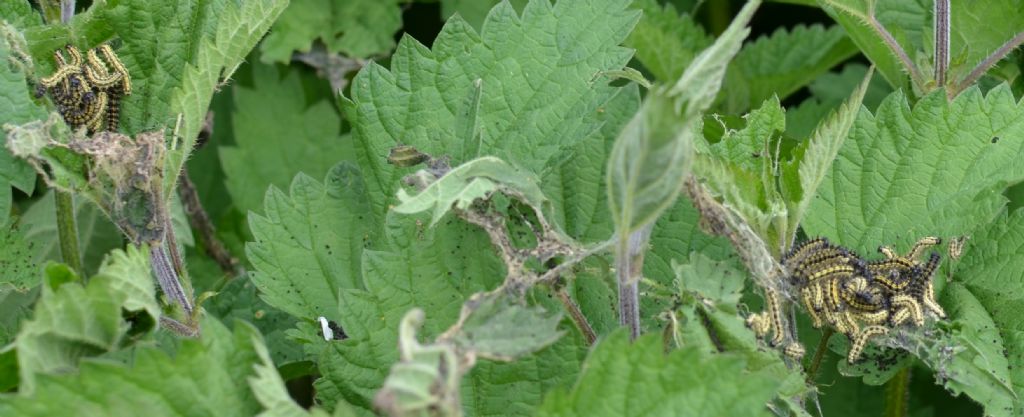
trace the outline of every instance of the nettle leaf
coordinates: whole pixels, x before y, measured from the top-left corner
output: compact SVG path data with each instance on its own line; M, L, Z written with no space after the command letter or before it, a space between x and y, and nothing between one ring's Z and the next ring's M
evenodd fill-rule
M234 87L235 111L231 114L235 145L219 147L220 160L226 177L226 185L235 206L244 213L261 207L265 190L272 185L283 189L299 171L318 179L341 160L350 159L351 138L341 135L341 118L330 102L321 99L308 106L298 71L292 70L280 74L276 67L269 65L253 65L253 88Z
M291 401L280 393L286 392L281 380L267 376L273 369L258 331L244 323L237 323L233 333L215 320L207 318L202 321L202 339L185 339L173 357L156 347L144 347L137 349L130 366L112 361L84 361L76 374L40 377L35 392L0 397L0 414L13 414L27 416L48 416L64 414L71 405L82 415L209 416L254 416L265 408L282 410L282 401ZM299 411L298 406L294 404L286 410Z
M972 88L948 103L943 93L930 94L910 108L901 92L893 93L874 113L860 112L847 139L818 190L818 197L811 202L802 226L809 235L827 236L861 253L872 253L880 244L907 247L923 236L953 237L963 235L994 218L1006 203L1002 193L1006 186L1024 179L1024 167L1017 162L1024 149L1024 104L1016 101L1006 86L994 88L985 95Z
M713 354L695 347L685 347L665 355L660 337L646 336L631 344L627 334L620 331L602 340L588 357L578 380L571 390L559 389L548 395L538 412L537 416L619 416L728 415L763 416L772 415L766 406L774 394L778 380L765 372L748 372L744 370L747 361L739 354Z
M727 130L719 142L712 144L696 158L694 170L712 190L721 195L725 203L739 213L766 242L777 242L781 231L775 229L778 220L786 215L785 203L777 189L773 175L773 165L780 134L784 130L785 116L777 98L771 98L746 116L747 125L741 130Z
M315 383L321 403L332 404L340 398L360 408L371 409L371 401L377 389L381 387L391 365L398 361L398 325L411 306L427 311L421 338L429 341L458 320L463 301L476 293L489 290L501 284L504 276L503 266L491 249L488 237L476 227L453 219L429 229L411 221L407 215L394 215L388 223L390 245L386 249L364 251L363 278L367 289L344 289L338 311L326 317L339 322L350 338L343 341L325 341L316 334L306 352L317 359L322 378ZM568 381L576 374L584 347L580 338L566 337L551 347L511 363L480 362L462 381L462 402L467 415L530 415L545 389ZM425 224L428 217L420 216Z
M506 294L484 294L471 298L463 307L462 316L457 324L458 329L450 339L462 350L470 352L475 356L493 360L510 361L539 350L557 341L565 333L557 329L562 317L561 313L550 314L543 307L523 305Z
M788 235L784 236L784 245L789 245L793 242L797 228L816 194L818 188L824 180L849 133L856 119L873 73L869 71L865 76L860 86L846 102L816 128L809 140L803 142L794 150L792 159L783 163L779 183L787 204L788 218Z
M681 190L682 182L692 163L693 139L702 120L702 113L709 108L722 83L728 63L739 50L749 30L746 26L759 4L756 0L747 4L726 30L713 44L699 54L671 88L661 87L651 90L640 110L620 134L609 157L608 166L609 202L621 245L631 233L656 220L673 202Z
M818 4L843 27L850 38L894 88L907 87L907 69L883 40L882 34L875 29L871 21L876 21L895 37L895 41L912 57L915 52L923 50L925 42L923 30L930 28L931 2L920 0L898 1L854 0L818 0Z
M987 1L976 5L959 2L950 2L950 55L955 61L966 65L955 69L962 78L974 67L1016 35L1024 31L1024 13L1018 1L1012 0Z
M13 291L23 293L38 284L39 268L33 256L33 249L31 243L27 242L22 232L11 225L0 225L0 295Z
M42 18L41 14L33 9L31 3L23 1L12 0L0 2L0 16L10 24L15 27L22 28L37 26L42 23Z
M292 328L297 320L292 316L278 309L272 307L264 301L260 299L255 286L250 280L242 277L236 277L220 288L216 295L205 302L203 306L207 313L212 315L224 322L231 322L237 320L242 320L252 324L264 335L267 350L275 363L281 366L304 359L301 347L292 341L286 339L285 331Z
M123 246L123 237L118 229L97 206L83 198L76 198L74 202L74 213L78 234L80 254L85 272L92 273L97 271L105 255L111 251ZM19 220L25 238L33 245L32 256L35 262L42 263L46 261L61 261L61 257L58 236L54 193L49 191L27 208Z
M626 9L628 1L563 0L552 6L548 1L533 0L525 7L521 18L507 2L494 7L479 34L459 16L449 20L429 50L408 36L402 40L391 60L391 71L373 63L362 70L352 82L351 98L342 100L343 111L352 123L358 159L367 176L371 195L386 196L375 201L375 212L383 213L405 170L388 165L381 156L397 145L410 145L432 156L451 155L454 166L482 155L493 155L539 175L545 166L559 160L560 151L583 141L605 120L600 107L620 90L593 76L603 71L621 70L631 57L630 50L618 46L634 25L640 13Z
M608 159L607 177L610 211L620 237L624 238L633 232L656 220L664 210L671 206L681 189L682 180L691 168L695 122L700 120L699 114L678 115L673 98L661 87L649 93L640 109L619 135Z
M396 213L411 214L432 210L431 226L435 225L439 220L453 208L465 210L477 199L488 197L496 191L504 189L521 195L525 202L538 209L550 208L536 178L529 172L521 170L497 158L491 157L482 157L465 163L451 170L442 177L433 182L418 194L411 196L403 189L398 190L398 199L402 203L392 209Z
M798 105L788 108L786 114L786 133L789 137L799 139L808 138L822 120L841 105L856 89L864 79L868 71L868 67L860 63L851 63L844 66L841 72L831 72L823 74L808 85L811 96ZM863 104L869 111L874 111L884 99L891 93L892 89L879 73L875 72L864 94Z
M942 374L954 376L945 385L956 392L964 392L984 406L986 414L996 416L1018 415L1024 411L1020 398L1024 398L1024 330L1021 323L1021 315L1024 310L1024 227L1024 212L1018 210L1010 215L1003 215L971 236L962 260L956 267L953 281L947 285L940 300L947 307L954 324L962 326L959 339L952 349L961 357L963 350L968 352L967 359L939 369Z
M680 15L672 4L661 5L655 0L639 0L634 2L632 7L643 11L644 13L636 28L625 41L626 45L636 49L636 59L653 74L656 80L666 82L678 79L700 51L710 46L714 39L706 33L702 27L688 14Z
M160 314L149 266L147 249L139 250L130 246L127 252L115 251L110 254L97 274L89 279L88 284L83 285L70 269L60 264L50 264L46 269L46 277L39 300L35 306L32 319L23 323L13 346L17 352L9 351L0 355L16 354L21 384L18 392L32 393L41 375L66 372L76 368L80 359L118 349L124 344L130 343L129 332L140 333L152 328ZM133 325L123 317L122 310L129 312L142 312L148 319L136 317Z
M769 36L759 38L742 49L729 68L721 97L726 112L734 114L744 111L774 95L784 99L836 65L857 53L858 49L839 26L824 27L819 25L808 26L797 26L790 30L780 29Z
M502 1L500 0L441 0L441 12L442 18L446 20L456 13L474 27L479 30L493 6ZM528 0L508 0L516 10L522 10L528 2Z
M598 108L598 115L604 116L603 120L594 120L601 127L563 154L567 159L544 171L540 185L553 207L551 218L569 235L582 242L603 241L614 232L609 210L606 177L607 160L615 140L622 129L639 107L640 100L638 88L634 85L621 90Z
M380 228L377 221L371 212L362 176L358 170L349 163L342 163L333 168L322 183L302 173L296 176L287 195L275 187L268 188L266 195L264 215L250 214L249 221L255 240L246 244L246 254L254 269L249 275L267 303L296 317L308 320L327 315L337 310L340 292L344 289L363 288L362 255L364 248L373 246Z
M330 52L339 52L348 56L361 58L386 54L394 47L394 34L402 27L402 2L397 0L300 0L292 3L280 16L261 46L261 61L268 63L276 62L289 63L293 52L309 52L315 40L322 42Z
M5 22L0 22L0 108L4 109L0 116L0 126L7 124L17 125L48 117L44 106L32 99L32 93L26 80L25 65L31 65L20 61L28 53L25 40L20 32ZM6 146L0 146L0 225L6 224L11 210L12 199L10 187L14 187L28 194L34 192L36 173L26 161L14 157ZM0 142L6 144L6 138Z

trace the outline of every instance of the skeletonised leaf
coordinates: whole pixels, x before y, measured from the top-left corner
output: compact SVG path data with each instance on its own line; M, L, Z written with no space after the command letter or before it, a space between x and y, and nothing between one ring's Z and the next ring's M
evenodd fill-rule
M398 198L401 204L391 209L397 213L410 214L432 210L431 226L436 224L451 208L466 209L477 199L486 198L496 191L505 188L522 196L528 204L538 209L543 209L549 205L535 178L531 173L517 168L495 157L482 157L465 163L453 169L432 183L419 193L411 196L403 189L398 190Z
M450 339L461 349L483 358L510 361L543 348L553 343L564 334L556 328L562 318L561 313L550 314L541 307L521 305L505 294L486 294L469 299L463 307L462 317L458 324L458 329Z
M389 223L389 246L382 250L364 252L363 267L366 290L350 289L342 291L338 312L326 315L329 319L338 321L350 338L343 341L326 341L317 335L312 336L306 353L316 358L323 377L316 382L318 396L325 405L342 398L354 406L369 409L376 390L382 386L390 366L398 360L396 328L411 307L421 308L429 314L423 326L421 339L430 341L458 319L462 303L473 294L492 289L500 284L504 276L502 265L492 251L487 236L475 227L461 222L442 222L432 228L416 225L406 216L395 215ZM546 389L569 381L577 371L583 343L576 337L565 337L550 347L511 363L479 362L463 380L460 390L467 415L530 415Z
M366 66L352 82L351 98L343 100L342 106L353 127L358 162L365 172L372 195L385 197L374 200L376 213L382 213L405 170L388 165L381 156L397 145L409 145L433 156L451 155L454 166L482 155L493 155L539 175L548 163L558 163L560 151L580 142L607 118L600 107L621 89L593 77L602 71L623 69L632 52L618 45L631 30L639 14L626 8L628 1L565 0L555 3L533 0L524 9L521 17L507 2L493 8L479 34L459 16L449 20L429 50L408 37L402 40L391 60L391 71L377 65Z

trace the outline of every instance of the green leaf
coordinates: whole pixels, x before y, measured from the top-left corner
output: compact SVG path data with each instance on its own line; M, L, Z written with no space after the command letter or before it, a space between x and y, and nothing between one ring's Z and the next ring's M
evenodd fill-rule
M793 153L793 159L782 164L779 184L787 204L789 226L786 230L790 233L784 237L784 244L788 246L793 242L798 227L805 213L816 195L816 191L830 170L833 161L843 145L855 121L873 73L870 70L848 101L816 128L810 139L802 143Z
M1004 214L974 234L968 244L961 263L956 266L954 281L947 286L941 297L942 305L948 306L951 319L962 325L956 350L968 350L967 360L954 363L943 371L965 376L951 381L946 386L958 392L963 391L985 406L986 413L995 416L1017 415L1024 411L1020 398L1024 398L1024 330L1021 326L1021 315L1024 310L1024 298L1021 291L1024 285L1024 213L1019 210L1008 216Z
M33 99L26 78L25 69L20 65L31 65L23 62L19 65L19 59L28 53L26 43L21 33L5 22L0 22L0 108L5 109L0 116L0 126L7 124L21 124L47 117L47 110ZM28 194L34 192L36 173L26 161L15 158L5 146L0 146L0 224L6 224L11 210L12 197L10 187L14 187ZM6 137L2 142L6 144ZM8 15L4 14L6 20Z
M267 189L264 215L251 214L248 220L256 242L247 243L246 253L255 270L250 275L265 302L300 319L311 320L337 310L340 292L344 289L363 288L362 251L375 243L379 227L370 211L362 176L350 163L342 163L331 170L323 183L302 174L296 176L287 195L275 187Z
M984 96L976 89L968 90L949 103L942 93L930 94L910 108L901 92L893 93L874 113L860 112L849 135L809 207L803 223L806 234L827 236L861 253L872 253L879 245L894 245L904 248L923 236L949 237L970 234L971 230L995 217L1006 203L1002 193L1006 186L1024 180L1024 166L1018 163L1018 156L1024 149L1024 103L1017 102L1007 87L1001 86Z
M269 65L253 65L253 88L246 88L239 85L234 90L235 109L231 119L236 145L219 147L220 160L226 177L226 185L235 206L244 213L261 208L265 190L271 185L281 188L285 187L299 171L315 178L321 178L339 161L352 158L346 148L350 146L351 138L340 135L341 119L333 105L325 100L319 100L308 106L303 90L299 71L291 70L280 74L276 67Z
M398 191L398 199L402 203L392 209L396 213L411 214L432 210L431 227L453 208L465 210L477 199L488 197L496 191L504 189L521 195L527 203L537 209L545 209L547 199L538 185L537 179L530 173L519 169L497 158L491 157L482 157L465 163L451 170L419 193L411 197L403 188Z
M636 59L653 74L657 81L668 82L678 79L700 51L710 46L714 39L705 33L704 29L687 14L680 15L671 4L661 5L655 0L640 0L633 3L632 7L644 11L642 19L626 41L626 45L636 49Z
M442 18L446 20L456 13L479 31L486 17L493 6L501 2L498 0L441 0ZM508 0L516 10L522 10L529 0Z
M774 95L784 99L836 65L857 53L857 48L846 36L841 27L833 26L828 28L818 25L808 26L797 26L788 31L780 28L770 36L762 37L746 45L737 55L727 74L721 96L726 113L735 114L744 111Z
M609 211L605 170L609 154L617 136L638 108L640 100L638 89L634 85L621 90L600 107L598 115L604 118L591 121L601 127L563 154L568 158L542 174L540 185L553 207L551 215L554 223L560 225L567 234L579 241L586 242L604 241L613 233L614 228Z
M563 0L554 5L547 1L531 0L520 17L507 2L494 7L479 34L459 16L450 19L429 49L406 36L391 59L391 71L375 64L367 65L352 82L351 99L342 99L342 107L353 128L357 157L373 196L385 196L374 200L375 213L383 213L405 170L388 165L382 156L398 144L409 145L433 156L451 155L454 166L483 155L492 155L539 175L545 166L559 162L560 151L583 141L595 130L595 119L604 120L601 107L622 88L591 80L600 71L621 70L631 57L631 51L616 45L626 37L639 15L626 9L627 1Z
M639 111L619 135L608 159L607 177L610 211L620 237L624 238L633 232L656 220L675 200L679 193L684 176L689 172L692 162L692 144L696 121L700 120L699 114L680 115L676 112L674 100L662 87L649 93Z
M417 307L429 312L420 337L429 340L438 335L458 319L462 302L472 295L498 286L504 278L504 268L491 249L487 236L476 227L460 222L442 222L432 229L419 226L405 216L392 216L389 226L389 245L386 249L364 252L363 267L366 289L343 289L337 313L327 314L327 318L339 322L350 338L343 341L326 341L317 334L308 337L307 354L316 357L322 377L315 385L322 403L331 404L341 398L355 406L369 409L375 391L382 386L388 370L398 359L398 329L400 321L410 308ZM578 369L583 343L578 337L565 337L551 347L511 363L480 362L464 379L460 390L467 415L530 415L545 389L570 381Z
M458 330L450 339L464 352L472 352L473 355L492 360L510 361L543 348L553 343L564 334L556 328L562 318L561 314L550 314L541 307L521 305L506 294L481 294L470 299L464 304L462 316L457 324Z
M784 201L777 189L774 168L780 133L784 131L785 115L777 98L771 98L746 116L747 125L739 130L727 129L720 141L711 145L696 158L694 170L710 189L721 196L725 203L738 213L765 242L779 242L780 234L785 230L778 230L778 223L787 215Z
M22 232L11 225L0 225L0 275L0 296L13 290L22 294L30 288L36 286L39 282L39 266L33 256L32 245L27 242Z
M686 347L664 355L660 337L646 336L631 344L626 333L619 331L601 341L588 357L578 381L569 392L561 388L548 395L537 416L663 416L700 414L709 416L756 415L772 416L765 404L774 396L778 380L764 372L745 372L746 359L736 354L712 354L694 347Z
M690 169L693 137L702 119L702 113L709 108L722 83L728 63L738 51L749 31L747 24L760 3L755 1L747 4L721 36L709 47L697 56L671 89L657 88L651 91L641 108L617 139L608 162L609 203L618 234L623 244L628 235L654 221L672 204L680 191L683 179Z
M799 139L808 138L822 120L841 105L855 91L867 74L868 67L859 63L851 63L844 66L840 73L830 72L821 75L808 86L811 96L798 105L787 109L786 133L789 137ZM864 95L863 104L868 110L873 111L879 106L883 99L891 93L892 89L877 71L875 72Z
M130 329L137 332L146 330L147 320L134 319L142 329L132 329L132 325L122 316L122 311L147 313L150 329L160 315L149 266L147 251L129 247L127 252L115 251L106 259L98 274L92 277L86 286L79 282L67 282L56 287L44 285L39 300L35 306L32 319L23 323L15 344L21 384L18 392L31 393L35 389L40 375L65 372L76 368L80 359L114 350L132 340L126 338ZM46 269L47 280L53 283L68 276L77 279L65 265L51 264Z
M264 301L260 299L255 286L250 280L243 277L237 277L232 279L217 292L216 296L209 299L203 304L203 308L210 314L225 322L233 322L239 320L249 322L264 335L267 349L276 364L282 366L305 359L302 352L302 348L293 341L286 339L285 331L292 328L297 320L287 313L272 307Z
M289 399L281 396L285 389L280 380L267 376L273 369L262 343L262 339L255 329L244 324L236 325L233 333L213 319L204 319L202 326L203 339L185 339L174 356L154 347L141 347L134 355L131 366L109 361L85 361L75 375L48 376L40 378L35 392L0 397L0 415L51 416L66 413L69 407L76 407L81 414L91 415L204 416L254 416L264 409L261 403L276 410L282 409L280 403ZM287 408L296 411L297 405Z
M35 11L29 2L17 0L5 0L0 2L0 15L12 26L23 29L27 27L37 26L42 23L42 17L39 12Z
M277 20L261 46L261 61L268 63L277 62L289 64L293 52L309 52L315 40L322 42L330 52L339 52L348 56L362 58L387 54L394 46L394 35L402 26L402 9L400 0L299 0L292 3Z
M956 78L964 78L969 71L1012 38L1024 31L1024 11L1016 0L998 0L972 4L961 2L950 2L950 56L953 61Z
M872 23L876 22L891 33L897 43L911 58L924 48L925 41L923 31L931 26L929 17L931 13L930 3L923 0L895 1L860 0L818 0L818 4L843 27L850 38L894 88L907 87L907 73L910 69L905 67L883 40L883 36Z
M219 24L215 28L205 27L206 40L199 42L182 72L180 82L169 84L178 86L170 93L169 111L171 116L180 115L175 127L175 140L166 158L165 171L172 174L164 177L164 195L173 194L175 184L187 157L194 147L196 138L205 119L212 96L222 79L229 79L243 59L262 37L272 23L287 5L288 0L258 0L239 3L227 2L211 5L217 8L205 10L203 14ZM134 25L146 30L145 25ZM165 15L159 19L168 19Z
M85 270L90 273L97 271L103 258L108 252L123 246L124 239L115 225L93 204L82 198L76 198L74 206L74 212L83 263ZM53 261L61 260L53 192L47 192L26 209L19 222L26 239L33 247L32 256L34 261L41 264L48 260Z

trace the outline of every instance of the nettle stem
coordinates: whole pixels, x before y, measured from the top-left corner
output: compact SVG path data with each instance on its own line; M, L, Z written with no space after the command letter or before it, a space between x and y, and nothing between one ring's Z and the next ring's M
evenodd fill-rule
M807 381L812 385L814 384L815 378L828 347L827 346L829 340L834 333L833 329L827 327L823 332L818 346L815 351L812 361L806 372L807 374Z
M934 0L934 22L933 26L934 36L934 66L935 78L937 85L941 88L945 88L949 61L950 37L950 5L949 0Z
M57 227L59 244L63 262L79 274L84 277L85 273L82 266L81 256L75 214L73 196L71 193L54 189Z
M630 234L625 245L621 245L616 257L616 270L618 285L620 325L628 327L631 335L631 339L635 340L640 334L640 321L638 285L641 278L645 249L653 225L648 225Z
M890 380L885 385L885 402L883 414L884 417L904 417L908 415L909 385L911 378L911 367L906 367L901 370Z

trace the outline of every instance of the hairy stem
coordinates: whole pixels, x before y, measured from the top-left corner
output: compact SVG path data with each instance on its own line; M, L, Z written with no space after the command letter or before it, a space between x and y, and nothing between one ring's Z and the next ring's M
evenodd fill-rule
M642 276L642 268L646 245L649 238L652 225L648 225L630 234L625 242L619 242L619 249L616 254L616 270L618 285L619 307L619 324L629 328L631 337L634 341L640 334L639 292L638 284Z
M950 5L949 0L934 0L934 23L933 27L934 35L934 64L935 78L937 85L941 88L945 87L949 62L950 34Z
M593 345L597 337L596 333L579 307L571 298L564 288L560 288L555 292L558 298L574 323L584 337L588 346Z
M74 209L73 195L67 192L55 189L56 215L58 236L60 249L63 262L80 274L84 276L84 271L82 267L81 254L79 247L79 242Z
M159 285L166 296L181 307L186 317L193 318L193 308L191 300L182 285L166 247L175 242L166 240L164 244L156 244L150 248L150 260Z
M964 90L972 85L986 73L990 68L1024 42L1024 32L1020 32L987 57L972 70L956 87L950 94L949 97L954 97Z
M906 367L901 370L890 380L885 385L885 404L883 414L884 417L907 417L909 394L909 385L911 377L911 367Z
M867 19L869 24L882 38L888 47L908 71L912 81L918 88L923 89L925 83L920 71L902 47L893 36L876 18L873 12L868 15Z
M61 22L64 24L68 24L73 16L75 12L76 2L75 0L60 0L60 12Z
M186 170L183 169L180 175L178 193L192 228L198 231L198 238L206 253L214 260L229 279L245 273L238 260L232 256L217 236L215 227L200 201L197 191Z
M620 275L618 286L619 304L618 303L620 325L625 326L629 328L631 340L635 340L640 334L639 306L638 289L638 282L624 282Z
M828 348L827 347L828 341L835 332L830 328L825 328L818 346L815 351L812 361L806 372L807 374L807 381L812 385L816 379L816 375L820 367L821 363Z

